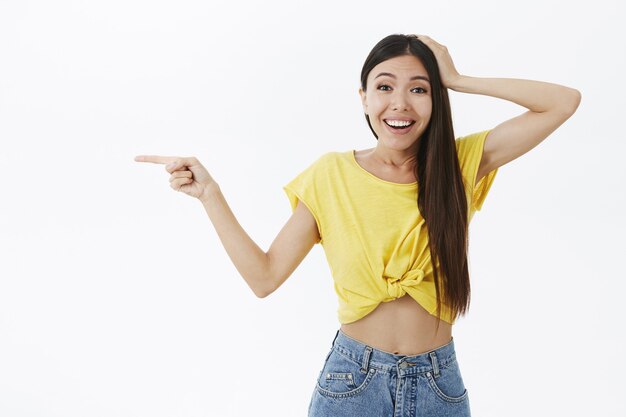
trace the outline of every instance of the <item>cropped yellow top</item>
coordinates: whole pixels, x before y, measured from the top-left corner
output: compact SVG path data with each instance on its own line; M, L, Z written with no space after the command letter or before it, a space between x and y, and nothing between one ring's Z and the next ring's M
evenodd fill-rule
M339 303L337 313L341 324L351 323L369 314L382 302L388 302L408 294L431 314L436 315L436 302L433 270L428 243L428 235L424 220L417 207L417 182L406 184L389 182L375 176L357 163L353 150L325 153L283 187L294 212L299 199L305 204L314 216L320 233L321 241L329 265ZM497 172L496 168L486 175L474 186L486 136L490 129L456 139L456 148L468 201L470 221L475 211L480 210ZM456 320L447 306L441 305L441 318L452 325Z

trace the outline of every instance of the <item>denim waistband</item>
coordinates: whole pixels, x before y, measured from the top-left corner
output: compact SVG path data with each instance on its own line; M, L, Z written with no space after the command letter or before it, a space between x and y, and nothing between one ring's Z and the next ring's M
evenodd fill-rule
M339 329L336 334L332 344L333 349L356 362L362 365L362 370L366 372L370 366L371 367L387 372L391 372L396 371L401 374L406 375L421 373L432 371L437 375L439 371L438 367L445 366L450 362L456 360L456 357L453 338L446 344L424 353L411 356L394 354L385 351L379 350L352 338Z

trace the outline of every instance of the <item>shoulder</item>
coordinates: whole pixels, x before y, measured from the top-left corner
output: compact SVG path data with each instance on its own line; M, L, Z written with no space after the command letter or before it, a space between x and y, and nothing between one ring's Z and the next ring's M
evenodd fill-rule
M324 153L319 156L315 160L312 165L316 167L328 167L336 165L338 161L345 159L347 154L346 152L338 151L329 151Z
M476 132L463 136L457 137L455 140L455 144L458 152L467 151L478 146L482 148L482 144L483 144L485 140L487 135L492 129L488 129L482 131Z
M347 154L348 151L329 151L321 155L319 159L328 160L326 161L331 160L338 159L342 157Z
M330 151L309 159L304 168L301 172L300 176L315 177L319 177L332 171L332 168L340 165L336 162L342 157L342 152Z

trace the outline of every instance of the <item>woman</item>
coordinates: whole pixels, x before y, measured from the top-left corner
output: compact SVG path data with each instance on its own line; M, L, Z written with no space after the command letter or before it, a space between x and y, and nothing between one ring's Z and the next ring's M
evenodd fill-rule
M582 97L577 90L554 84L530 80L470 77L458 73L445 46L424 35L390 35L377 43L362 66L360 94L367 123L378 141L374 148L357 151L329 152L320 157L284 187L294 212L266 252L260 249L240 226L214 180L195 157L137 156L136 161L167 164L171 187L201 200L232 262L257 296L266 298L288 278L316 243L323 245L334 280L339 302L338 314L340 323L317 380L309 408L309 416L470 416L469 399L455 355L452 327L457 317L464 314L469 306L470 288L467 257L468 225L475 211L480 209L499 168L535 147L574 113ZM474 133L455 140L447 89L502 98L526 107L528 111L489 130Z

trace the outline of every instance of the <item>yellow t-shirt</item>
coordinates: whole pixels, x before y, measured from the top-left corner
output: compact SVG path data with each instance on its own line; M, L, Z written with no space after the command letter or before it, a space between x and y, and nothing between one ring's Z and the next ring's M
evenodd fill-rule
M436 302L433 270L428 243L428 235L424 220L417 207L417 182L403 184L386 181L367 171L356 162L353 150L325 153L287 184L283 188L294 212L299 199L307 206L316 220L325 254L329 265L339 303L337 313L341 324L351 323L367 315L382 302L388 302L408 294L431 314L436 315ZM497 168L490 172L474 187L485 139L490 129L456 139L456 148L468 200L470 221L475 211L480 210L497 172ZM441 318L452 325L455 319L446 305L441 305Z

